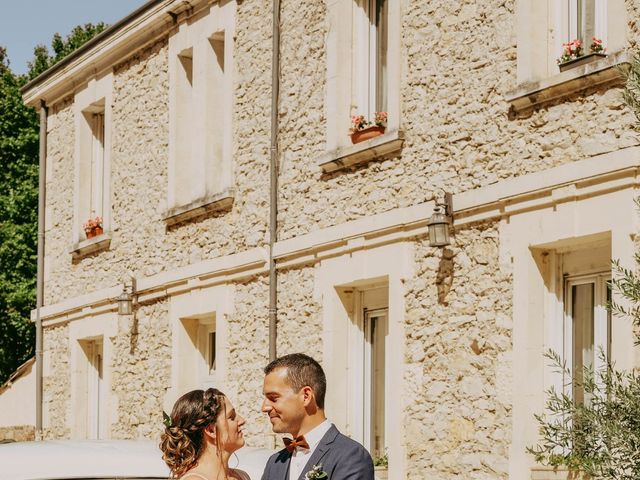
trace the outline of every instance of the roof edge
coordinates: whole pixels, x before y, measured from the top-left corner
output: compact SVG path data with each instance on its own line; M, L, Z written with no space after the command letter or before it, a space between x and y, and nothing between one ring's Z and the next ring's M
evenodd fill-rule
M51 76L56 72L62 69L76 59L83 55L105 39L111 36L116 32L125 26L131 23L142 14L152 8L157 4L161 3L164 0L150 0L88 41L55 64L24 85L20 90L23 95L30 90Z
M24 103L39 109L43 101L50 105L75 92L93 78L97 78L115 65L126 60L158 39L170 35L173 29L196 13L219 0L151 0L98 35L22 87L21 91Z

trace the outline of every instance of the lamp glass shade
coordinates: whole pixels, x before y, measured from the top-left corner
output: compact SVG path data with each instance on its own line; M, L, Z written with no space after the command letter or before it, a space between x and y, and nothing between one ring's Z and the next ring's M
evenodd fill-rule
M132 315L132 300L131 296L124 292L117 298L118 308L118 315Z
M449 231L449 220L447 216L441 213L437 212L431 216L428 223L429 239L430 246L437 247L446 246L450 244Z

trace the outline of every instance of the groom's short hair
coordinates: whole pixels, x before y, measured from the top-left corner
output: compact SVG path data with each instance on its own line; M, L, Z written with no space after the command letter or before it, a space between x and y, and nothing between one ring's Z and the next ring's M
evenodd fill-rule
M326 376L320 364L310 356L300 353L295 353L280 357L268 364L264 370L265 376L279 368L286 368L287 372L286 377L289 384L296 392L307 386L313 389L317 406L323 410L326 390Z

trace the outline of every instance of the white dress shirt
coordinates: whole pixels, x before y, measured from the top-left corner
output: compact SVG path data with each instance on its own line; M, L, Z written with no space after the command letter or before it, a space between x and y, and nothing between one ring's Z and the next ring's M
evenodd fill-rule
M328 431L332 425L327 419L310 431L303 435L309 445L309 449L298 447L297 446L292 454L289 469L289 480L297 480L300 474L303 470L314 451L323 437Z

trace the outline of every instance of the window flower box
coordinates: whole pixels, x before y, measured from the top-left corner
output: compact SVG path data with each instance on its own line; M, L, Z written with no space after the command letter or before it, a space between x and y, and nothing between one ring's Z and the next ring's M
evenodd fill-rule
M374 122L366 120L363 115L356 115L352 116L351 121L352 125L350 129L350 134L353 145L382 135L383 135L386 129L387 119L387 112L376 112Z
M567 61L559 65L560 72L563 72L569 69L585 64L591 63L600 59L608 57L607 55L602 53L593 53L581 56L572 60Z
M101 216L96 216L98 217L88 219L83 225L86 237L88 239L104 234L102 220Z
M602 41L596 37L593 37L590 47L590 53L585 55L583 51L581 40L575 39L570 42L563 44L563 52L561 56L557 61L561 73L562 72L575 67L593 62L606 57L606 48L604 48Z
M384 134L386 127L376 126L373 126L351 133L351 139L353 144L356 144Z

